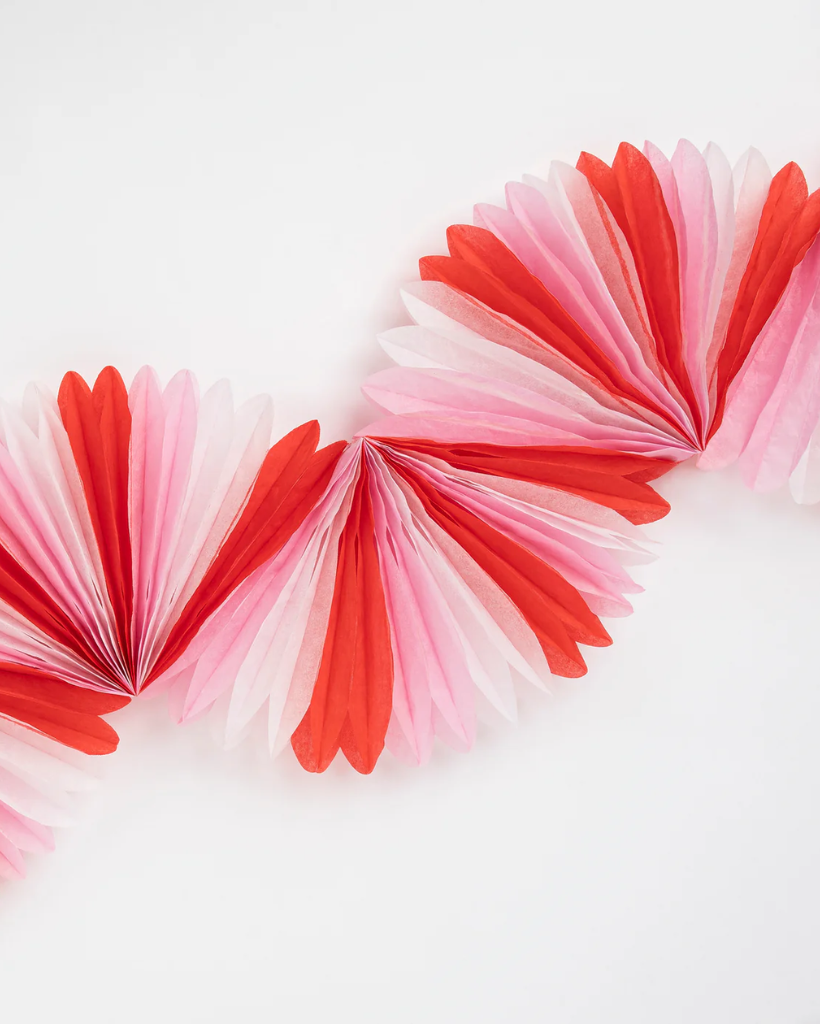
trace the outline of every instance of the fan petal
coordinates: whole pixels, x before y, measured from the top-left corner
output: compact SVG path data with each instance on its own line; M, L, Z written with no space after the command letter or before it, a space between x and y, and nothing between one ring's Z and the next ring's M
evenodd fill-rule
M307 712L292 738L293 748L302 766L311 771L324 771L340 749L359 772L370 773L383 748L392 705L393 664L385 600L375 540L374 517L370 493L368 464L363 460L354 489L351 508L342 531L338 549L336 579L319 670Z
M131 431L131 418L126 387L119 373L112 367L106 367L99 376L92 390L78 374L69 372L63 380L58 398L60 411L82 482L105 576L108 594L113 610L117 639L126 674L133 675L134 665L130 628L133 605L133 589L128 502L128 459Z
M765 326L730 391L725 419L700 460L704 468L718 468L739 459L745 481L755 490L772 490L785 484L809 449L809 442L820 421L820 242L815 244L795 272L778 307Z
M84 770L88 754L106 754L117 748L117 733L99 717L128 704L128 697L94 692L69 685L47 674L15 665L0 664L0 877L21 877L26 873L22 852L42 852L54 848L50 826L70 824L72 794L87 788L92 782Z

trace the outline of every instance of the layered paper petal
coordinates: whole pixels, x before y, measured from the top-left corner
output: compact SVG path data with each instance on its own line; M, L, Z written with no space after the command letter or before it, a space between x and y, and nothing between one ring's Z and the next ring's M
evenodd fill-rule
M259 710L266 706L271 749L280 750L289 740L304 768L322 772L340 750L358 771L371 772L383 746L417 764L429 758L436 735L460 750L472 746L477 708L486 703L511 719L515 715L514 677L544 685L551 675L578 676L587 670L579 646L610 643L599 616L629 613L628 594L638 590L623 565L647 559L636 525L663 516L669 507L647 484L671 463L591 449L449 445L430 441L367 436L348 446L337 462L324 494L279 554L244 581L214 615L211 629L198 635L167 675L179 719L185 720L214 706L227 743L236 743Z
M100 716L118 709L128 702L128 697L80 689L39 671L11 664L0 664L0 877L22 877L25 873L24 853L45 851L53 848L52 826L69 824L72 817L72 794L89 787L91 780L85 769L88 756L113 752L117 745L117 734Z
M730 387L724 420L699 462L705 468L718 468L738 460L744 480L755 490L773 490L783 485L793 476L793 489L798 500L816 502L811 441L820 420L820 243L815 243L793 275L777 308L760 333L746 362Z
M507 186L506 207L477 206L474 226L458 225L447 230L449 255L425 257L420 264L422 281L408 286L402 295L415 324L386 333L381 342L399 367L375 374L365 385L365 394L391 415L371 429L399 436L508 445L558 444L595 447L678 462L707 450L703 466L718 465L743 456L745 478L755 487L776 487L797 471L819 419L816 378L820 336L816 324L820 271L813 244L820 228L820 192L810 196L800 168L790 163L772 178L760 154L750 151L732 172L723 154L711 144L703 153L683 140L670 160L649 143L643 152L622 143L611 166L586 153L575 168L553 163L546 181L533 178ZM812 492L802 484L802 467L794 485L803 496Z

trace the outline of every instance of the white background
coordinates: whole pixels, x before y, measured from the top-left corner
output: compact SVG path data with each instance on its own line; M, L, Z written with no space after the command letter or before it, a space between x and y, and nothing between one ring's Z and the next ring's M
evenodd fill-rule
M176 730L158 699L120 713L121 750L99 766L104 782L75 829L59 834L57 853L31 861L28 881L0 887L0 1019L6 1024L280 1022L514 1022L518 1024L802 1024L820 1021L820 690L817 655L820 509L799 509L785 495L748 496L732 473L710 478L685 467L661 485L675 511L649 533L662 542L662 559L644 571L636 616L612 624L615 648L590 652L588 678L559 685L554 697L524 693L519 726L485 729L469 757L439 750L428 768L412 772L385 758L370 779L337 764L324 777L307 776L288 755L271 765L254 745L225 755L212 743L206 723ZM368 0L303 3L189 0L2 0L0 10L0 392L14 398L32 376L55 383L67 367L90 373L113 361L128 377L145 361L167 374L188 364L206 384L226 374L241 395L264 389L276 397L280 430L318 415L330 440L364 424L368 415L357 385L384 363L373 336L403 320L396 293L422 254L441 251L447 223L469 219L472 202L500 199L504 181L587 149L609 158L620 138L672 147L679 135L719 142L734 159L753 141L776 167L794 157L820 185L820 16L813 0L586 1Z

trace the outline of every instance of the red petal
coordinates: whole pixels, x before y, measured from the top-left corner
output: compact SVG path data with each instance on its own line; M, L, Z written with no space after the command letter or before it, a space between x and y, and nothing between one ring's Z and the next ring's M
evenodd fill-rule
M393 664L390 632L376 546L371 501L367 484L367 468L362 466L350 512L339 542L337 575L321 662L309 708L292 738L292 746L301 764L309 771L322 772L329 766L340 747L350 763L359 772L368 773L372 771L382 750L392 708Z
M119 709L129 703L129 697L96 692L70 685L50 674L36 669L0 662L0 714L23 723L71 748L95 755L110 753L118 746L118 737L113 728L97 716Z
M618 512L635 525L653 522L668 514L670 505L646 483L671 469L676 464L670 461L626 455L606 450L553 446L499 446L488 444L451 444L420 439L381 438L394 449L423 453L443 460L455 468L536 483L572 492Z
M610 212L623 233L628 238L630 227L617 178L612 168L599 158L587 152L581 152L576 167L587 179Z
M586 666L576 644L607 647L612 641L597 617L591 612L578 591L550 566L524 547L498 531L441 493L402 464L390 460L395 470L412 486L428 513L495 581L519 609L538 638L552 671L558 675L577 677L586 673Z
M247 577L280 550L298 528L324 491L345 443L338 442L316 452L319 435L318 423L312 421L293 430L270 449L257 476L244 508L206 573L175 624L146 684L152 682L182 654L205 621Z
M0 599L7 603L45 634L94 665L100 672L109 675L110 669L89 646L82 633L65 613L39 584L16 560L6 549L0 546Z
M684 360L681 315L680 277L678 245L673 223L665 202L660 184L649 160L633 146L623 142L619 147L612 168L583 154L577 165L605 201L627 241L635 262L658 360L676 386L690 411L698 439L702 439L704 425Z
M114 367L106 367L99 375L92 391L80 375L74 372L65 374L59 392L59 408L81 478L100 554L109 595L114 613L119 646L129 675L133 676L134 667L131 646L131 622L133 606L132 573L128 497L131 420L126 386Z
M739 288L728 326L726 339L718 361L716 374L718 403L709 436L713 435L721 424L729 385L742 367L756 338L773 312L788 283L792 273L820 231L820 190L809 197L804 175L796 163L789 163L774 176L762 213L757 235L750 258Z

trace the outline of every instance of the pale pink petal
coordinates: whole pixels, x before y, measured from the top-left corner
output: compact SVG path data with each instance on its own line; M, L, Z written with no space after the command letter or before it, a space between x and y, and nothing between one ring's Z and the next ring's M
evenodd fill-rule
M777 308L758 338L746 363L732 385L723 422L700 461L705 469L720 468L738 459L742 460L744 476L749 484L759 489L771 489L784 484L799 462L820 417L820 324L820 246L816 242L795 272Z

